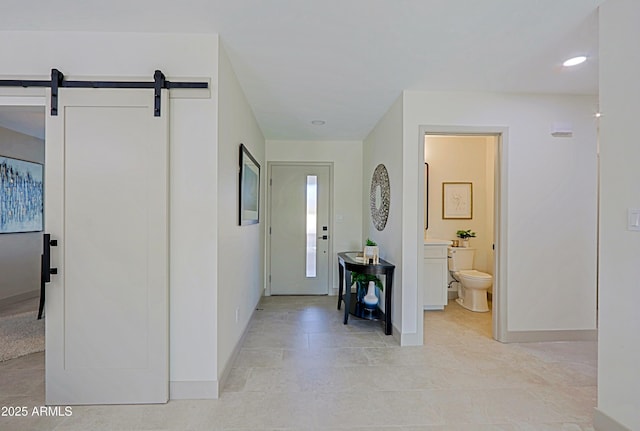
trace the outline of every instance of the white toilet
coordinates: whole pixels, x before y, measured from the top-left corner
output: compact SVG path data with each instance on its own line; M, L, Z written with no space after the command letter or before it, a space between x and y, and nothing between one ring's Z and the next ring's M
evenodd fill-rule
M487 300L487 291L492 285L493 279L491 275L473 269L473 261L475 252L475 248L448 247L448 268L454 280L458 282L458 297L456 300L461 306L471 311L478 312L485 312L489 311Z

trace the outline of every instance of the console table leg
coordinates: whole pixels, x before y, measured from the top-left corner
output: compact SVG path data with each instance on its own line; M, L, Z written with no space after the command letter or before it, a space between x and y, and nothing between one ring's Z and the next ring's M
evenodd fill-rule
M341 265L339 260L338 259L339 265L339 284L338 301L337 308L339 311L341 307L341 303L343 299L344 278L344 267Z
M385 276L385 282L388 287L385 291L385 307L389 307L385 314L385 335L392 335L392 329L391 319L392 309L391 298L393 278L394 269L390 269Z
M343 324L347 325L349 315L351 296L351 271L345 270L345 279L344 292L343 297L345 305L344 316Z

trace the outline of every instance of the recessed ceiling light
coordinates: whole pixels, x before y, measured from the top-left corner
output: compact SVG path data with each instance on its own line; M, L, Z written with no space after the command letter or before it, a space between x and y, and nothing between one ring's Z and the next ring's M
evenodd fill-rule
M568 67L579 65L587 60L587 56L576 56L578 57L574 57L567 60L563 63L563 66Z
M311 124L319 126L324 125L327 123L323 120L313 120L312 119Z

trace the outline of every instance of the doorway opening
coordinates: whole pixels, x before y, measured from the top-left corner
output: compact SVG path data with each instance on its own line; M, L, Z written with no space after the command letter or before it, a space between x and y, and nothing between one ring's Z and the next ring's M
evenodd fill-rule
M487 293L489 312L470 311L455 301L461 292L459 282L449 273L448 259L442 259L441 271L445 274L440 279L446 282L446 306L434 307L430 304L423 303L418 314L424 319L425 313L437 313L441 310L458 313L461 318L468 317L470 324L476 325L476 329L488 337L501 341L506 327L506 289L502 288L501 280L505 280L506 236L506 216L505 211L506 186L503 173L508 129L499 127L454 127L422 126L420 136L420 151L425 168L425 180L421 188L421 196L424 222L421 231L425 240L441 239L447 241L458 241L462 247L462 239L457 236L457 231L472 231L476 236L470 238L469 248L473 249L473 269L492 276L492 284ZM451 213L445 198L450 189L457 191L456 187L468 193L467 208L459 214ZM419 285L426 289L434 289L426 283L429 278L428 270L432 270L434 266L424 265L419 277ZM423 337L427 338L431 329L423 320ZM428 292L423 290L423 301L427 301ZM436 261L424 261L431 264Z
M43 213L42 198L44 194L43 182L45 118L44 102L40 106L33 97L30 104L25 104L15 98L0 98L0 183L2 187L0 217L0 301L0 363L44 351L44 320L37 320L40 295L40 257L42 253L42 235Z

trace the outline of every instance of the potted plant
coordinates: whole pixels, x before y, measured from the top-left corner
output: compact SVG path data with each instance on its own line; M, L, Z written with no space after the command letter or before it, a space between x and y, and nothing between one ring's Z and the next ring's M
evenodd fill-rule
M367 238L363 253L364 262L368 264L371 259L371 263L375 264L379 264L379 249L376 242L372 241L371 239Z
M468 247L469 245L469 238L474 237L476 237L476 233L470 229L466 230L458 230L456 233L457 237L461 238L462 240L462 246L464 247Z
M351 287L355 283L357 286L356 292L357 302L364 304L365 308L372 309L376 307L379 301L374 289L377 287L382 291L383 289L383 285L380 279L376 275L351 272L352 280Z

